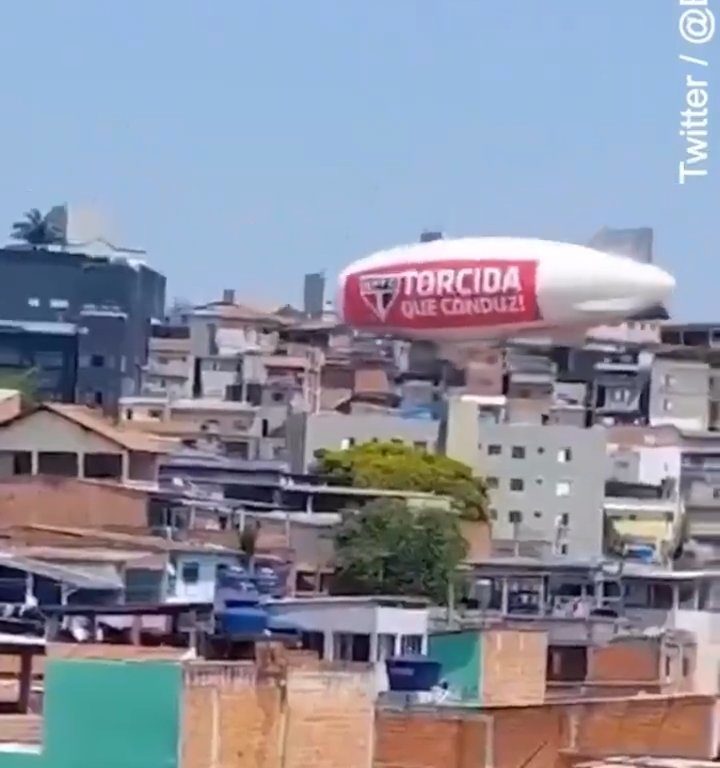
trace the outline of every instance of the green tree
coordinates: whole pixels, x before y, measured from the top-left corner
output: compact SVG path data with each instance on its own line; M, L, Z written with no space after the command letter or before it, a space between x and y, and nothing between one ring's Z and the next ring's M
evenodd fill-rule
M442 455L434 454L396 442L362 443L345 450L331 451L319 451L316 455L316 471L331 482L357 487L426 492L432 492L451 497L457 510L467 520L487 520L488 491L483 479L473 476L472 471L467 465Z
M51 245L67 246L67 210L65 206L55 206L45 216L37 209L32 209L25 214L25 219L12 224L11 238L21 240L35 248Z
M37 369L33 368L20 371L16 369L0 368L0 389L17 390L20 394L23 405L23 407L31 407L38 402Z
M379 500L368 504L361 511L347 514L335 537L337 568L332 591L336 594L385 594L427 597L439 604L445 602L450 582L467 552L467 545L459 529L457 514L440 509L428 508L418 512L411 511L404 502L397 500Z

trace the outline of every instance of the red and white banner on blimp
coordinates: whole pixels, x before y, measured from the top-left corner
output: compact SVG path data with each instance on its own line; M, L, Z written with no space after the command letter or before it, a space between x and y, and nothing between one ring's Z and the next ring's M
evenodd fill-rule
M532 322L540 319L537 298L537 261L454 260L397 264L347 275L344 292L344 315L346 323L362 327L383 327L415 330L490 326Z

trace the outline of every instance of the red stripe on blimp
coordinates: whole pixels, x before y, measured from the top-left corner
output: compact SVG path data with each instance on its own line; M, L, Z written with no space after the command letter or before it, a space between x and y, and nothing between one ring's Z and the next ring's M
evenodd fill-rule
M492 326L532 322L541 319L537 298L537 261L466 260L411 262L390 265L349 274L345 282L343 299L345 323L361 327L383 327L413 330Z

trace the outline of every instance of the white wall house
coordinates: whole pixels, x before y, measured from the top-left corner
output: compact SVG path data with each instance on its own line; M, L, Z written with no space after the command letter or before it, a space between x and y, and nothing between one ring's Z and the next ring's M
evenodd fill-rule
M377 694L388 689L385 660L398 655L427 653L429 610L423 601L397 598L361 597L325 597L304 599L290 598L271 602L268 607L272 616L283 619L301 629L304 647L316 651L323 660L368 662L375 665Z
M228 550L221 550L217 552L207 551L197 551L177 552L173 553L169 561L166 583L167 587L167 602L178 603L190 603L197 602L214 603L218 571L224 568L237 565L239 561L238 553Z

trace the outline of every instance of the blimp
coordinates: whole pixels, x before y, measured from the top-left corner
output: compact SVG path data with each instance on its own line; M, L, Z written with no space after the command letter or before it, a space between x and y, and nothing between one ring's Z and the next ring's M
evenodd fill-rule
M383 250L353 262L338 277L336 308L341 321L355 330L400 337L405 339L439 342L496 340L540 334L549 335L621 322L668 303L676 284L672 275L656 265L584 245L511 237L479 237L475 238L439 239Z

